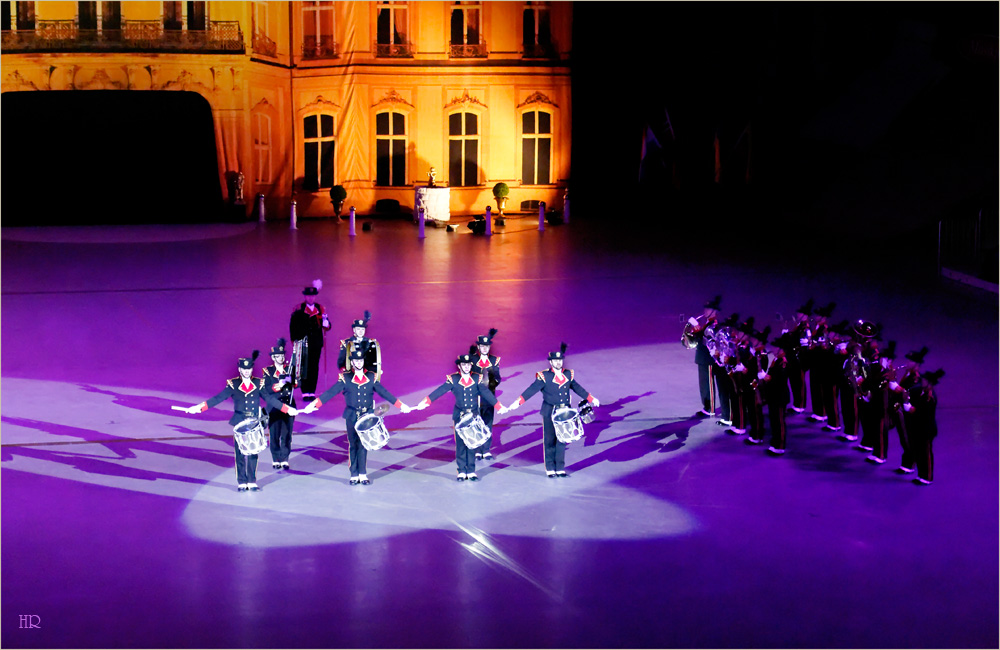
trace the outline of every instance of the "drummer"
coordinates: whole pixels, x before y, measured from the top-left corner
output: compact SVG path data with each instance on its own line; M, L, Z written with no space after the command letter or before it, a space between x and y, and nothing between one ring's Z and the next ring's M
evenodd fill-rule
M376 372L365 369L365 350L359 347L351 350L350 355L351 372L339 374L337 383L325 391L304 409L304 413L312 413L337 394L345 393L345 409L343 415L346 421L349 444L350 474L350 485L367 485L371 482L366 472L367 450L362 444L356 429L356 423L361 417L374 411L374 393L377 393L405 413L411 411L410 407L400 401L378 381Z
M586 391L575 379L575 371L563 368L567 345L562 343L559 351L550 352L548 356L550 370L537 372L535 380L509 408L500 410L501 414L516 409L537 392L542 391L543 401L541 412L543 423L543 443L545 467L548 478L567 477L564 460L566 444L557 440L552 419L553 411L560 407L570 407L570 389L585 398L594 407L599 407L599 401Z
M480 414L480 397L492 407L499 406L503 408L489 387L485 373L472 374L473 365L478 355L476 345L470 347L468 353L457 357L456 362L459 372L448 375L443 384L417 404L415 408L421 410L443 395L450 392L454 395L453 421L455 425L456 460L458 468L457 481L476 481L480 480L475 470L476 453L474 449L470 449L457 431L458 424L464 416L471 413Z
M498 331L496 328L491 328L488 334L479 336L476 345L478 352L473 368L473 373L484 375L489 389L495 397L497 388L501 380L501 375L499 366L500 358L490 353L493 340ZM485 443L476 450L475 459L487 461L493 460L494 456L491 451L493 439L492 435L495 409L488 403L480 403L480 416L491 434Z
M255 349L250 357L238 359L238 377L227 380L225 388L212 398L183 410L191 414L200 413L231 398L234 405L234 413L229 422L230 426L235 426L248 419L261 420L261 399L267 406L284 414L294 416L299 412L288 404L283 404L273 391L264 390L264 379L252 376L255 361L260 353ZM238 492L258 491L262 489L256 482L257 454L244 455L234 438Z

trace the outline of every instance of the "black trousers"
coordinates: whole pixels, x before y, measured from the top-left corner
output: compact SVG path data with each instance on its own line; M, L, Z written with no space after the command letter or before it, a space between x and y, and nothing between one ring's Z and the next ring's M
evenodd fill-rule
M888 433L886 426L885 395L873 394L868 402L859 399L859 417L863 433L862 444L873 449L872 454L882 460L887 459Z
M732 403L734 389L732 381L725 369L720 366L716 365L712 371L715 375L718 389L719 401L721 409L721 420L732 421L733 408Z
M893 425L897 431L902 451L901 466L908 469L913 469L916 461L903 416L901 410L895 408L890 410L890 417Z
M787 432L786 425L786 404L773 403L768 405L768 413L771 433L770 446L783 451L786 447Z
M299 383L300 390L304 394L315 394L318 380L319 365L323 347L321 338L319 342L309 341L307 351L304 355L303 363L304 371Z
M859 425L859 417L858 398L857 394L853 389L846 386L842 386L839 391L840 405L840 411L842 416L843 426L843 436L856 439L858 435Z
M269 436L270 450L272 457L272 461L278 463L283 462L287 462L290 454L290 448L294 418L278 411L272 411L269 416Z
M360 438L356 430L356 424L359 418L358 412L353 409L347 409L344 415L347 425L347 431L349 443L349 468L351 478L356 477L362 474L367 474L366 468L367 454L368 450L362 445Z
M791 391L792 404L794 407L804 409L807 402L807 393L806 372L802 364L793 354L788 357L788 364L787 369L789 380L789 384Z
M565 467L565 454L566 444L558 441L555 432L555 428L552 421L553 405L543 403L540 410L543 422L543 453L546 471L564 471Z
M234 438L235 459L237 482L239 484L256 483L256 469L258 461L258 454L246 455L244 456Z
M456 447L456 460L459 474L475 473L475 450L469 449L464 440L456 432L454 435Z
M700 396L703 410L708 412L712 412L712 395L714 376L715 372L711 365L705 364L698 364L698 376Z

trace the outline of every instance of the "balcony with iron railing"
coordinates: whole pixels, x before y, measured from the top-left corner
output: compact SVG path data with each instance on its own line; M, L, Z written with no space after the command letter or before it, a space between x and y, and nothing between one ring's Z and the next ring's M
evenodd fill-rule
M483 58L487 57L488 50L485 41L484 42L469 44L461 44L451 43L449 53L450 58Z
M277 43L264 34L258 32L254 32L252 40L252 53L274 58L277 57Z
M413 58L414 54L413 44L407 43L401 43L385 44L376 42L374 46L375 48L375 56L378 58Z
M20 52L89 52L112 51L159 51L217 53L243 53L245 49L241 27L238 21L210 21L206 30L181 30L165 29L161 20L123 20L120 29L81 29L75 20L37 20L34 30L3 30L0 36L0 45L5 53Z
M334 59L339 57L339 47L331 35L319 36L321 37L310 36L306 36L303 41L302 48L302 56L305 60L328 59Z
M522 58L527 59L559 59L558 49L554 43L547 42L545 43L527 43L523 44L522 53Z

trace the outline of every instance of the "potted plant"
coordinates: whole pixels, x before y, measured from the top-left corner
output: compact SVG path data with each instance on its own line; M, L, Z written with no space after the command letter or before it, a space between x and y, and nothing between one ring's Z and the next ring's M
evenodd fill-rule
M506 204L506 198L509 194L509 188L506 183L500 182L493 186L493 194L496 199L499 217L503 217Z
M330 190L330 196L333 204L335 215L339 218L347 197L347 190L341 185L334 185Z

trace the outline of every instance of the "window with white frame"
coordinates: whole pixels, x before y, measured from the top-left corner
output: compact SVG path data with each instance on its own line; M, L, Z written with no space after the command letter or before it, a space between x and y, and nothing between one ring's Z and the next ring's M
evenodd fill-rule
M400 112L390 110L376 113L376 186L401 186L406 185L406 115Z
M272 173L271 118L267 114L258 111L253 114L254 157L255 161L255 183L270 184L272 180Z
M252 2L253 14L253 28L255 33L267 36L268 32L269 8L267 0L257 0Z
M303 37L303 55L308 58L333 57L336 53L334 23L335 18L334 9L334 2L327 0L311 0L302 3Z
M478 184L479 148L480 140L479 115L472 112L457 112L449 114L449 186L472 186Z
M522 112L522 170L521 179L523 185L544 185L550 183L550 175L552 144L552 116L549 112L538 110Z
M480 42L482 6L480 2L455 1L451 10L451 45L474 45Z
M543 56L551 53L550 7L548 2L526 2L523 11L523 36L522 40L525 56Z
M334 183L335 155L334 117L330 114L321 113L304 116L303 121L304 155L304 165L303 188L307 190L316 190L333 187Z
M376 36L378 45L402 45L407 44L408 10L408 3L388 0L383 0L377 4L377 19Z

